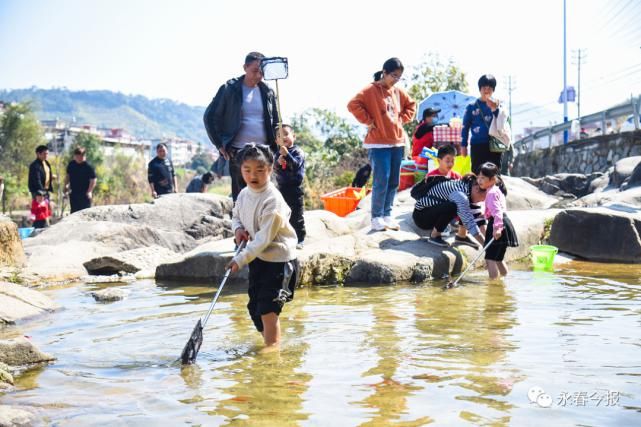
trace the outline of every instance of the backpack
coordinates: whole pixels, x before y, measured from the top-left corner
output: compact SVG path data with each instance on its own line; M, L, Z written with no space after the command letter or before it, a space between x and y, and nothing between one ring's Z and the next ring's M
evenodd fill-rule
M410 193L411 197L418 201L426 196L431 188L440 183L453 180L445 176L439 175L433 176L426 176L426 178L413 186Z

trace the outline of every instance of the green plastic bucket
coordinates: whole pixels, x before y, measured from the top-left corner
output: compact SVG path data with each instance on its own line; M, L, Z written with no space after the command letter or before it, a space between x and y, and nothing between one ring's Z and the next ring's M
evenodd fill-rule
M530 247L530 253L534 269L552 270L553 266L554 258L558 252L558 248L554 246L548 245L535 245Z

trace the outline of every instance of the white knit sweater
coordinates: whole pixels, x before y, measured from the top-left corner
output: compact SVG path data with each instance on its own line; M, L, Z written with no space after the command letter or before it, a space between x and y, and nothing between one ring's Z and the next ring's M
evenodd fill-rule
M246 246L234 259L240 268L257 258L270 262L285 262L296 258L296 251L297 237L295 231L289 222L291 211L277 188L270 182L260 190L254 190L247 186L239 194L233 210L232 223L232 229L234 234L238 228L243 228L250 234L250 240Z

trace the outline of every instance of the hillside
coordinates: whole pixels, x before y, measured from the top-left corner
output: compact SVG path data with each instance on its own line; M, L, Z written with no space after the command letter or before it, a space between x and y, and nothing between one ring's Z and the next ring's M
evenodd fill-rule
M175 136L185 138L202 143L208 143L202 120L204 108L192 106L166 99L150 99L140 95L129 95L105 90L73 91L64 88L44 89L34 87L27 89L0 90L0 101L31 101L34 109L40 119L60 119L71 123L74 119L77 124L89 123L101 127L124 128L135 136L149 138L167 136Z

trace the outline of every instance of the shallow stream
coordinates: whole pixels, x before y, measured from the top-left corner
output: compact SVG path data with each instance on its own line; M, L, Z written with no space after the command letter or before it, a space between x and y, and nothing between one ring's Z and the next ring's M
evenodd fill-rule
M15 391L0 396L0 403L28 407L49 425L105 425L362 426L467 425L564 426L641 425L641 267L572 262L549 274L515 269L503 283L488 284L484 272L474 272L460 288L442 291L442 283L362 287L320 287L298 290L294 301L287 305L281 317L284 339L280 353L261 354L260 337L245 312L247 297L241 283L226 287L206 329L204 342L196 365L183 367L176 361L199 316L208 309L214 287L182 286L144 281L119 286L131 292L125 300L112 303L96 303L88 292L107 285L80 285L44 291L65 309L40 319L0 330L0 338L26 334L43 350L57 356L56 363L29 371L18 378Z

